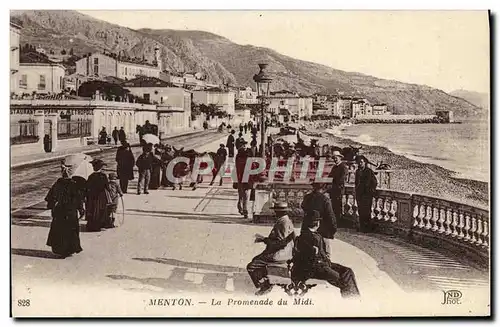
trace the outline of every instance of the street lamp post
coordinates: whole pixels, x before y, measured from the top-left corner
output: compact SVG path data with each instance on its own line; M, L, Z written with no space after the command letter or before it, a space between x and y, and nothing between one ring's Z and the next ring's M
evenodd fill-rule
M267 74L266 69L268 65L263 63L258 65L260 69L259 73L253 76L253 79L256 83L257 89L258 99L260 99L261 107L261 119L260 123L261 127L261 137L260 152L262 157L265 158L265 113L266 99L269 94L269 88L272 78Z

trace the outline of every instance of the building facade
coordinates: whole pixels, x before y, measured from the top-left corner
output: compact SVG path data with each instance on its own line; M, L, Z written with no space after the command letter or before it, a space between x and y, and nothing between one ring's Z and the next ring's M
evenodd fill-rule
M160 73L160 67L156 64L151 64L144 62L139 62L127 61L113 55L100 53L94 53L84 57L76 62L76 73L80 75L96 77L102 77L111 76L126 80L132 79L138 76L159 77Z
M372 108L372 114L375 115L384 115L388 113L387 109L387 105L385 104L374 104Z
M11 20L10 25L10 93L16 93L18 89L19 76L20 56L20 41L21 27L20 23Z
M65 66L55 63L21 63L19 67L18 78L19 78L17 91L14 92L17 94L49 94L47 93L56 94L61 93L64 87Z
M292 116L297 116L299 119L308 116L308 117L312 116L313 112L313 97L302 96L289 91L283 90L284 91L272 92L269 98L269 110L273 113L277 115L284 115L288 110L288 114Z
M196 91L193 91L193 101L198 104L203 104L208 105L212 104L219 107L228 114L234 116L235 114L235 93L231 91L226 91L219 88L214 88L212 89Z
M257 94L251 87L247 87L245 88L238 88L236 95L236 98L239 104L256 104L258 103Z

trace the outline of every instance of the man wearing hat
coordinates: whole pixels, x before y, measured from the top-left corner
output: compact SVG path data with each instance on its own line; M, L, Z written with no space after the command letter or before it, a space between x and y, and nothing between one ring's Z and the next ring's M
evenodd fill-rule
M235 130L231 130L231 134L229 135L227 139L226 146L228 149L229 153L229 157L234 157L235 137L234 139Z
M342 216L343 218L342 209L342 197L344 193L345 185L345 180L348 172L348 168L346 164L342 162L343 155L338 151L333 151L332 156L334 164L330 173L328 177L332 178L332 184L330 185L329 192L332 208L339 225L343 223Z
M235 160L235 164L237 181L238 197L238 201L237 206L239 213L243 215L245 219L248 218L248 211L247 207L248 201L248 191L252 188L250 175L247 181L243 180L244 175L248 157L250 157L244 143L238 150Z
M318 232L325 240L327 253L331 258L331 243L333 242L334 236L337 230L337 224L335 215L332 208L331 202L326 195L322 193L323 184L313 181L312 184L313 191L305 195L301 206L304 211L305 215L301 228L301 230L306 230L308 223L307 219L312 217L312 211L318 211L320 215L321 220Z
M356 157L356 161L358 165L358 169L356 170L355 181L355 194L358 207L359 221L359 230L362 232L370 232L372 229L371 217L372 219L372 208L373 198L376 192L377 184L377 180L375 174L371 169L367 167L367 158L361 155Z
M259 288L255 295L262 295L271 291L272 287L268 278L267 265L274 262L285 262L292 259L293 245L293 241L295 237L294 225L287 214L288 206L286 202L279 202L272 208L276 214L276 221L268 237L256 234L255 243L261 242L266 244L265 250L254 258L247 266L247 270L256 288Z
M309 279L313 278L327 281L332 285L339 288L341 293L342 297L354 297L359 296L359 292L354 273L351 268L332 262L326 252L326 245L323 238L318 232L322 218L319 211L314 210L306 213L304 220L305 227L297 238L295 242L294 252L292 262L291 277L293 284L304 283Z
M223 167L226 160L227 154L227 152L225 148L225 145L221 143L219 149L217 150L215 159L214 166L213 178L210 184L211 185L213 185L215 179L219 173L220 169ZM219 184L221 187L223 183L222 175Z

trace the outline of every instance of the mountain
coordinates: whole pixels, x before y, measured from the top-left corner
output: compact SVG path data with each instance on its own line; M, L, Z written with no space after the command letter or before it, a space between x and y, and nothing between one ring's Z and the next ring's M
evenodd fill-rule
M358 73L341 71L327 66L288 57L268 48L237 44L224 37L203 31L156 30L148 29L135 30L95 19L74 11L11 11L11 16L20 20L23 25L21 42L43 47L47 51L52 50L56 53L73 48L75 54L80 55L95 51L108 51L153 60L154 46L159 46L161 50L163 67L174 72L193 71L206 73L208 81L243 86L254 85L252 78L258 71L257 63L269 62L269 72L275 76L270 89L277 90L287 89L291 91L307 94L318 92L343 92L347 95L364 96L373 103L386 103L392 112L400 114L432 114L437 109L451 109L457 117L474 116L482 111L475 105L459 97L452 96L440 90L423 85L409 84L391 80L382 79Z
M465 90L461 89L462 90L456 90L449 93L452 95L464 99L478 107L483 108L481 109L489 110L490 102L489 96L488 93L484 93L472 91Z

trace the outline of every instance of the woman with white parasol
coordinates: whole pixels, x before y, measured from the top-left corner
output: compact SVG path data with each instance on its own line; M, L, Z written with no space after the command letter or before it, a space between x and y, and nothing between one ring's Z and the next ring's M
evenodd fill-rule
M90 158L84 154L78 154L66 157L61 164L61 169L62 177L58 179L49 191L45 199L47 203L47 208L51 209L52 220L49 232L48 239L46 244L52 248L52 252L61 258L65 258L74 254L82 251L79 235L79 217L84 216L85 182L92 169L90 162Z

